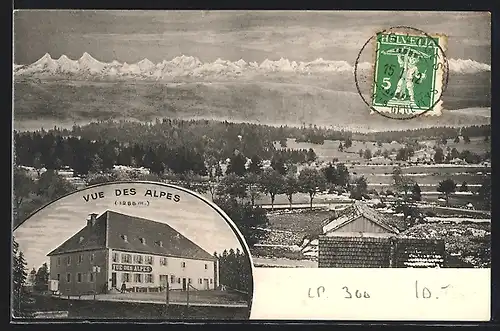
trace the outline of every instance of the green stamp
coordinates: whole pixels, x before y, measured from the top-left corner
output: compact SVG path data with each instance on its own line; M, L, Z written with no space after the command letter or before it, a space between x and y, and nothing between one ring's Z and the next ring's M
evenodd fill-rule
M376 45L373 88L372 106L376 111L405 116L412 116L429 111L440 111L440 100L443 89L443 73L445 69L445 60L443 51L445 47L445 36L413 35L406 33L392 33L379 33L376 37Z

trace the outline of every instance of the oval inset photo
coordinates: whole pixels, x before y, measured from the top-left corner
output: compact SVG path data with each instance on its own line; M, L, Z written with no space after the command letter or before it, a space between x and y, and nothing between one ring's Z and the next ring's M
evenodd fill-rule
M208 319L249 319L253 291L252 264L248 247L238 229L225 213L215 205L192 191L173 185L151 182L112 182L89 187L62 197L39 209L13 230L13 248L16 260L13 270L14 282L25 267L25 290L13 294L19 304L24 306L23 315L30 318L87 319L173 319L177 320Z

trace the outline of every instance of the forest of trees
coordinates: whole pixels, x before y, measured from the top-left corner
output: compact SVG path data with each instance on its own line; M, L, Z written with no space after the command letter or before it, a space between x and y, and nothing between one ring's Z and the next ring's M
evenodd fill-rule
M29 317L26 307L27 306L28 294L26 289L27 277L28 276L26 268L27 264L23 252L19 250L19 245L16 241L14 236L12 239L12 294L13 298L12 303L12 313L14 317Z
M33 167L37 169L59 169L64 166L72 168L76 175L86 175L90 172L94 173L112 169L114 165L121 165L135 167L144 167L150 169L152 173L161 174L167 169L177 174L182 174L190 172L201 175L207 175L207 171L215 171L216 164L229 158L244 166L247 158L252 158L257 160L270 159L275 163L288 163L297 164L314 161L317 157L312 149L293 150L289 149L276 149L272 146L255 152L257 154L245 154L240 150L248 150L242 144L229 153L222 150L213 150L207 147L196 147L196 143L174 146L168 142L134 143L123 143L113 139L109 140L92 140L78 137L57 135L52 132L40 132L23 133L15 132L14 139L16 164Z
M483 137L487 139L491 134L491 126L487 125L463 127L462 129L450 127L435 127L409 130L362 133L339 130L313 125L297 127L283 126L275 126L246 123L236 123L225 121L164 119L157 120L153 123L146 123L127 121L101 121L82 126L74 125L72 129L54 128L44 132L51 132L55 135L81 137L93 141L100 141L115 140L121 143L141 143L147 145L167 142L170 149L188 145L199 150L204 149L207 155L212 155L219 159L230 157L234 149L238 149L244 154L250 157L256 154L263 158L269 159L270 154L266 155L259 155L271 151L275 142L282 142L282 147L286 147L286 139L321 144L326 140L344 140L349 148L352 140L385 142L389 143L393 141L403 142L438 138L455 139L461 134L465 142L472 137Z
M225 250L221 253L214 253L214 256L218 259L219 267L219 283L229 288L244 292L251 296L253 290L252 285L253 282L250 261L250 257L238 249Z

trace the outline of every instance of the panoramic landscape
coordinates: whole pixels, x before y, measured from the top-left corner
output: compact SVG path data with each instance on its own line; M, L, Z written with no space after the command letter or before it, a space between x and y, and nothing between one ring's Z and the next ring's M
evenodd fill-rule
M387 236L442 241L444 245L441 267L490 268L491 233L491 104L490 16L478 13L394 13L332 12L72 12L62 12L17 12L14 16L14 169L13 228L20 226L37 208L77 190L109 181L144 180L178 185L196 191L221 208L236 224L247 242L255 267L316 268L320 257L319 241L341 225L340 220L356 210L389 230ZM370 112L355 88L354 70L357 54L374 32L389 26L408 25L448 36L449 80L442 97L442 116L422 116L409 120L392 120ZM374 69L369 57L359 63L357 69L368 74ZM353 236L371 236L360 229ZM462 23L475 28L467 31Z

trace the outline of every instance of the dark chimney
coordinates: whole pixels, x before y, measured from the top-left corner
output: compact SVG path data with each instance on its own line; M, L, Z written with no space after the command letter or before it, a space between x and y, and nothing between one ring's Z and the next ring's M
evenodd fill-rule
M94 226L96 222L97 216L99 214L93 213L92 212L89 216L89 219L87 221L87 225L90 226Z

